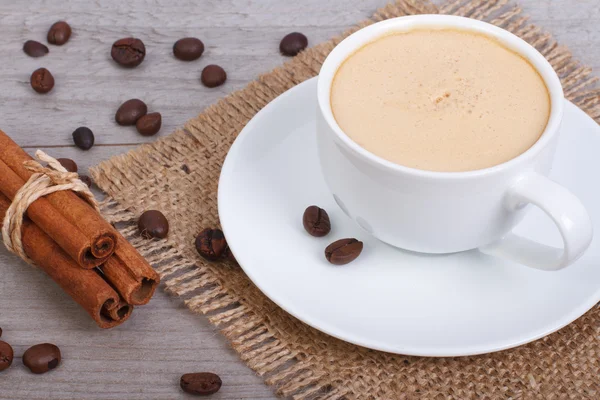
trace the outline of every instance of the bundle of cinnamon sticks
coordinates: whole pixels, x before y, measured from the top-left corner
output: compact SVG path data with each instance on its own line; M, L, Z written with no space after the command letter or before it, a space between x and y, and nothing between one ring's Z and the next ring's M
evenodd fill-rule
M68 294L86 310L101 328L110 328L120 324L129 318L134 306L148 303L159 282L159 276L140 254L94 208L72 191L59 191L38 199L28 207L22 229L22 242L26 255L45 272ZM0 130L0 224L19 190L33 174L22 165L32 158Z

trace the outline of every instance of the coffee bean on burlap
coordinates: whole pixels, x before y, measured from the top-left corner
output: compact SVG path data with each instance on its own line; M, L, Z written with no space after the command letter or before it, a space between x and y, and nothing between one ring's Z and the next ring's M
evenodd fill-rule
M163 238L167 237L169 230L169 225L168 221L164 215L160 211L154 210L150 210L143 213L140 217L138 221L138 228L140 233L143 237L147 239L156 238Z
M225 251L227 248L227 243L223 232L219 229L214 229L206 228L197 237L195 241L195 246L199 254L204 258L211 261L217 260L223 256Z
M136 125L137 131L144 136L151 136L156 134L160 130L162 122L161 114L157 112L153 112L155 113L150 113L143 116L137 120Z
M49 51L48 47L41 43L33 40L27 40L23 46L23 50L28 56L33 57L40 57L46 55Z
M48 343L46 343L31 346L23 355L23 364L35 374L42 374L56 368L61 363L61 354L60 350L56 345Z
M143 116L147 114L148 109L146 104L142 101L138 99L131 99L124 102L118 109L115 115L115 119L118 124L123 126L130 125L135 125L138 120Z
M11 366L14 357L14 353L12 347L7 343L3 341L0 341L0 371L1 371L5 370Z
M222 381L220 377L214 373L202 372L200 373L189 373L182 376L180 380L180 385L183 391L189 394L202 396L206 396L214 394L219 391L222 385Z
M297 55L300 51L304 50L308 45L308 41L307 37L303 34L298 32L292 32L283 38L280 43L280 51L283 55L288 56L293 56Z
M346 239L341 239L330 244L325 250L325 258L331 263L337 265L344 265L356 259L361 254L363 247L363 243L353 238L348 238Z
M83 150L89 150L94 144L95 139L93 132L89 128L85 127L79 127L72 133L73 141L77 147Z
M175 57L181 60L186 61L192 61L197 59L203 54L204 50L204 45L202 41L196 38L192 37L187 37L179 40L174 44L173 49L173 53Z
M56 160L69 172L76 172L78 171L78 167L76 163L72 160L67 158L60 158Z
M54 86L55 83L54 78L50 72L45 68L39 68L32 73L30 78L30 82L31 86L37 93L44 94L50 92Z
M92 179L89 176L85 175L79 175L79 179L89 187L91 187L93 182L92 183Z
M124 38L118 40L112 45L111 56L116 62L122 66L129 68L135 67L141 64L145 57L146 51L144 43L140 39L134 38Z
M225 70L221 67L217 65L212 64L205 67L201 74L201 81L206 87L213 88L222 85L226 81L227 77Z
M327 235L331 229L331 225L329 217L325 210L317 206L313 205L308 207L305 211L303 215L303 225L306 231L311 235L317 237L321 237Z
M54 23L49 30L47 35L47 39L48 43L58 45L62 45L66 43L69 39L71 35L72 31L70 25L64 21L59 21Z

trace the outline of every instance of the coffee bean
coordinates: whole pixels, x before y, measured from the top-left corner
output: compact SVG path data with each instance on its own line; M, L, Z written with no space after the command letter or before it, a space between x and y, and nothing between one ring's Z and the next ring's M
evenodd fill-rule
M46 55L49 51L48 47L41 43L33 40L27 40L23 46L23 50L28 56L33 57L40 57Z
M62 45L66 43L69 39L72 33L71 28L68 23L63 21L59 21L54 23L49 30L47 35L47 39L48 43L58 45Z
M14 354L12 347L7 343L3 341L0 341L0 371L1 371L5 370L11 366L13 360Z
M190 61L198 59L202 55L204 51L204 45L202 41L196 38L190 37L186 37L175 42L173 49L174 56L179 59L185 61Z
M331 228L330 220L327 212L323 209L314 205L307 208L304 213L303 218L303 224L306 231L311 235L317 237L321 237L326 235L330 232Z
M220 229L214 229L206 228L197 237L195 241L195 246L199 254L204 258L211 261L217 260L223 256L225 251L227 248L227 243L223 233Z
M344 265L356 259L361 253L363 248L363 244L362 242L352 238L341 239L330 244L325 250L325 258L331 263L337 265Z
M160 130L162 121L161 114L157 112L153 112L145 115L138 119L136 123L136 127L138 132L144 136L151 136L156 134Z
M190 174L191 172L189 168L186 164L183 164L181 167L181 168L186 174Z
M41 94L45 94L52 90L54 86L54 79L51 73L45 68L39 68L32 73L30 79L30 83L33 89L37 92Z
M147 239L156 238L163 238L167 237L169 230L169 225L168 221L164 215L160 211L154 210L150 210L143 213L140 217L138 221L138 228L142 236Z
M0 328L0 338L2 335L2 328Z
M142 101L138 99L131 99L124 102L118 109L115 115L115 119L118 124L123 126L130 125L134 125L142 116L146 115L148 110L146 104Z
M23 364L35 374L42 374L56 368L61 363L61 354L60 350L56 345L47 343L31 346L23 355Z
M85 175L79 175L79 179L89 187L93 186L92 185L92 180L89 176Z
M60 158L56 160L69 172L76 172L78 171L78 167L76 163L72 160L67 158Z
M145 57L146 52L144 44L140 39L134 38L124 38L118 40L112 45L111 54L112 58L120 65L129 68L135 67L142 63Z
M74 142L76 146L83 150L89 150L94 144L95 139L93 132L89 128L85 127L78 127L72 134Z
M283 55L288 56L293 56L297 55L300 51L304 50L308 45L308 40L306 36L298 32L294 32L287 35L281 40L280 45L280 51Z
M222 381L220 377L214 373L203 372L199 373L189 373L182 376L180 380L180 385L184 392L194 395L205 396L211 395L219 391L222 385Z
M206 87L213 88L221 85L227 80L227 75L223 68L217 65L207 65L203 70L201 74L201 81Z

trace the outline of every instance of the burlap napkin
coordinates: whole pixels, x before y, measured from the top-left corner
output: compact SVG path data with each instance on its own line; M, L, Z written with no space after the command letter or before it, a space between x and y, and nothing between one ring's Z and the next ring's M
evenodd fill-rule
M326 56L342 38L358 28L380 20L409 14L438 13L461 15L488 21L511 31L525 39L545 55L561 77L567 97L594 118L600 121L600 91L591 89L594 79L589 68L572 59L570 53L537 27L529 24L519 8L505 0L453 0L440 7L418 0L401 0L380 10L374 16L343 35L305 51L286 64L260 77L245 88L220 101L186 124L184 128L156 142L101 163L91 170L95 181L110 196L104 204L104 211L111 220L132 223L124 231L160 273L168 291L183 297L190 310L205 315L227 338L243 360L282 395L300 399L468 399L525 399L536 398L559 399L600 399L600 307L596 307L571 325L541 340L515 349L483 356L460 358L426 358L408 357L373 351L337 340L305 325L282 311L257 290L240 268L231 265L206 263L196 253L193 243L195 236L203 227L213 227L219 224L217 209L217 184L223 160L231 144L244 125L266 104L293 86L317 74ZM135 233L134 220L144 209L164 210L172 227L168 242L144 242Z

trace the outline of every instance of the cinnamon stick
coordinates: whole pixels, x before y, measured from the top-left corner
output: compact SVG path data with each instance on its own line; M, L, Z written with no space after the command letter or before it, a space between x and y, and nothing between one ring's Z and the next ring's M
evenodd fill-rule
M118 233L116 251L106 262L101 268L105 278L119 293L126 302L133 305L143 305L148 303L153 295L160 281L160 277L156 272L131 244Z
M116 245L116 232L112 226L107 222L87 203L74 193L69 191L61 191L46 196L49 203L60 213L83 233L90 240L90 250L93 256L97 258L104 258L113 253ZM32 160L32 158L11 139L4 132L0 130L0 159L21 178L24 182L29 179L32 173L25 168L23 164L24 161ZM52 236L53 240L58 238Z
M114 289L100 276L96 270L86 270L81 268L60 248L58 244L47 235L35 224L25 218L22 230L22 240L26 254L89 314L101 328L109 328L119 325L129 318L133 309L131 305L125 303ZM11 203L6 196L0 194L0 220L2 220Z

